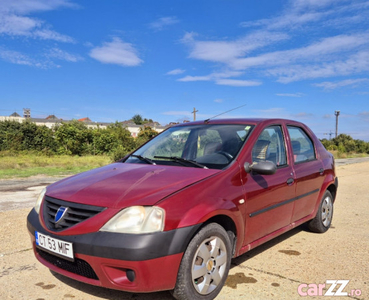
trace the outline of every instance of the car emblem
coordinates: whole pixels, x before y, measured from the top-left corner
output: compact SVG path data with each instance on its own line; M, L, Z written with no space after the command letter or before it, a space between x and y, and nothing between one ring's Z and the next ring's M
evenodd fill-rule
M55 223L56 224L60 223L63 219L67 212L69 208L67 207L63 207L63 206L58 209L54 219Z

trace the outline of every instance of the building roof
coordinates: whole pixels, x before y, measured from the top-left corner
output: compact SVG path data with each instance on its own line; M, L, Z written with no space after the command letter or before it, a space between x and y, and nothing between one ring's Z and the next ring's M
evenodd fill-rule
M54 115L49 115L49 116L45 118L48 120L59 120L59 118L58 118Z
M11 117L20 117L20 115L16 112L14 112L14 113L9 116Z
M87 117L85 118L78 119L78 121L83 122L93 122Z

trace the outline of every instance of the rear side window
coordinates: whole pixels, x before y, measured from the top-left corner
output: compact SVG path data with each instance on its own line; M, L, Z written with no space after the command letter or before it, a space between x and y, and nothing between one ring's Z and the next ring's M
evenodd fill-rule
M252 150L252 158L253 162L264 161L271 161L276 164L277 167L282 166L287 164L286 157L286 153L284 139L281 128L280 126L270 126L263 130L254 146Z
M291 126L287 126L291 141L292 150L293 150L294 161L295 163L299 163L308 161L313 160L316 158L314 149L314 145L311 139L302 128Z

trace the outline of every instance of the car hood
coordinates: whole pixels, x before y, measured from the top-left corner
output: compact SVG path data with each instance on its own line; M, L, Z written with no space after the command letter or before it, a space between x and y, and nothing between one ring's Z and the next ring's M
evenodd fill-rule
M134 205L153 205L165 197L194 183L219 172L220 170L185 167L154 165L122 163L114 163L103 167L85 172L62 180L51 185L47 189L47 195L54 198L84 204L114 208L122 208Z

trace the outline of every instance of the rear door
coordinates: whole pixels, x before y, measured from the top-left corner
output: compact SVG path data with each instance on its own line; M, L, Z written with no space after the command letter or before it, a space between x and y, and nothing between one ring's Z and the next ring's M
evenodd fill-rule
M294 201L294 207L291 221L294 222L307 216L313 212L324 178L323 174L324 170L321 161L317 159L314 143L312 139L304 128L296 126L289 126L287 127L291 143L291 149L294 171L295 171L296 193L296 201Z

